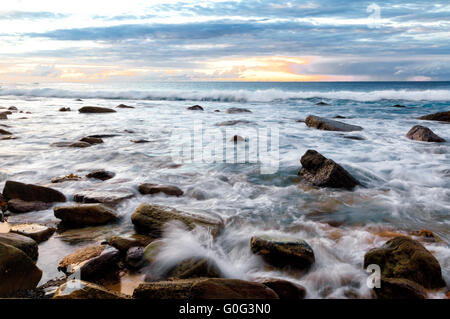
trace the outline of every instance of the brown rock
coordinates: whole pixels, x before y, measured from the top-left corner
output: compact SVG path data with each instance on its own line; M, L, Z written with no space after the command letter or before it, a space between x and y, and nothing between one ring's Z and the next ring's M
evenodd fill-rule
M365 254L364 261L364 268L371 264L375 264L381 266L382 278L394 278L407 279L419 284L426 288L431 289L445 287L445 282L442 277L441 267L439 263L433 255L420 243L408 237L399 236L388 241L380 248L372 249Z
M81 205L68 206L54 207L54 213L55 217L61 219L65 226L71 227L72 226L79 227L77 226L103 225L118 219L116 212L111 208L101 204L83 204Z
M405 135L410 139L419 141L432 142L445 142L445 139L442 138L437 135L430 129L426 127L418 125L412 127L408 133Z
M77 280L70 280L59 287L53 297L53 299L117 299L127 299L126 296L119 293L108 290L104 287L91 283L85 281Z
M104 181L110 179L112 179L115 175L115 173L109 171L101 170L96 170L86 175L87 178L93 178L98 179Z
M81 265L80 270L81 279L91 282L100 283L107 281L116 280L118 277L118 263L120 259L120 252L116 249L112 247L103 250L100 255L92 258L88 260Z
M61 176L53 178L51 180L52 183L59 183L67 181L78 181L83 179L79 176L75 175L71 173L72 174L70 174L66 176Z
M302 240L296 240L272 238L267 236L260 237L252 237L250 243L252 252L258 255L261 255L266 262L277 267L290 267L302 270L307 270L315 261L314 253L309 244Z
M26 213L36 211L41 211L49 209L52 205L52 203L48 203L37 201L33 201L29 202L18 199L11 199L13 200L9 200L7 206L9 211L20 214L21 213Z
M121 104L116 107L118 108L124 108L133 109L134 107L123 104Z
M444 112L440 112L432 114L426 115L419 117L419 119L424 120L439 121L446 122L450 122L450 111L446 111Z
M86 106L79 109L80 114L81 113L112 113L117 112L114 110L109 108L99 107L90 106Z
M244 108L238 108L232 107L234 108L230 108L226 110L227 115L228 114L245 113L253 113L249 110Z
M202 111L204 110L203 107L202 107L199 105L195 105L187 108L189 110L195 110Z
M38 246L36 242L32 239L28 237L21 235L13 233L8 233L4 234L0 233L0 243L12 246L24 252L28 257L34 261L36 261L38 257Z
M149 143L150 141L143 139L139 139L141 140L129 140L132 142L138 144Z
M76 141L78 142L59 142L53 143L49 146L54 147L62 147L79 148L84 148L89 147L92 145L86 142Z
M144 264L146 260L142 257L144 257L144 247L130 247L126 253L126 256L125 261L128 267L135 269L139 268Z
M125 253L131 248L136 247L144 247L148 245L152 242L152 238L147 236L138 234L135 234L130 237L113 236L106 241L108 245L112 246L119 250L120 252Z
M313 185L321 187L327 187L351 189L361 184L343 168L332 160L326 158L315 150L309 150L302 156L301 161L302 167L298 174L300 176Z
M66 200L65 196L60 192L56 190L49 188L30 184L26 184L18 182L12 181L6 181L3 191L3 196L9 200L12 199L20 199L24 201L38 201L47 203L58 202L65 202Z
M69 274L74 270L70 271L69 268L70 265L72 269L75 268L84 262L88 260L98 256L105 250L106 246L102 245L93 245L91 246L84 247L77 249L74 253L70 254L65 257L60 261L58 266L58 270Z
M104 142L101 138L88 137L84 137L79 140L80 142L84 142L88 143L92 145L96 144L100 144Z
M405 279L393 278L381 278L380 288L374 288L374 291L378 299L427 299L427 294L424 288L420 285L410 280Z
M182 190L175 186L165 185L161 185L145 183L140 185L138 189L141 194L145 195L149 194L164 193L167 195L172 196L180 196L184 195Z
M1 193L0 194L0 211L3 212L7 211L8 207L7 206L7 201Z
M134 194L126 191L116 190L118 191L97 191L93 190L93 191L88 190L86 191L80 192L74 195L74 201L81 203L101 203L110 206L115 206L127 199L134 197Z
M242 137L238 135L234 135L230 140L232 142L236 143L245 141L246 140Z
M37 224L17 224L10 227L10 232L22 235L28 237L32 239L38 243L48 240L52 236L56 229L51 227L46 226Z
M3 113L0 113L0 120L7 120L8 119L7 114Z
M61 107L59 110L59 112L67 112L71 111L70 107Z
M305 123L307 126L322 130L333 131L343 131L347 132L354 131L359 131L364 129L362 127L348 124L332 120L323 118L316 116L310 115L305 119Z
M199 259L195 258L191 258L183 261L168 271L167 275L165 276L177 279L205 278L222 278L222 273L215 262L211 260L205 258Z
M18 108L14 106L11 106L7 109L13 111L18 111Z
M0 129L0 135L12 135L12 133L3 129Z
M261 281L260 282L274 291L278 295L280 299L296 300L300 299L304 299L306 295L306 289L302 286L293 283L289 281L284 280L280 279L268 278Z

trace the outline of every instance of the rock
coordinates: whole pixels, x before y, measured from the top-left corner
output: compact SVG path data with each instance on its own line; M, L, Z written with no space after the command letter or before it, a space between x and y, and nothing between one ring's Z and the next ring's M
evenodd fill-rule
M197 110L202 111L204 110L203 107L202 107L199 105L195 105L187 108L189 110Z
M204 278L219 278L223 277L221 271L213 260L209 260L205 258L197 259L199 258L192 258L183 261L168 271L167 276L172 278L179 279Z
M223 226L222 220L218 217L209 216L184 212L168 207L143 203L135 210L131 217L132 222L137 230L140 232L147 233L153 237L160 237L162 233L164 225L168 222L173 220L177 220L182 222L190 229L200 226L209 229L214 237L218 235Z
M380 288L375 288L373 289L378 299L427 299L427 294L424 288L420 285L410 280L405 279L393 278L381 278Z
M12 181L6 181L3 191L3 196L9 200L12 199L19 199L30 202L34 201L38 201L47 203L60 202L65 202L66 200L65 196L60 192L56 190L49 188L41 186L30 184L26 184L18 182Z
M0 120L7 120L8 118L6 114L4 113L0 113Z
M244 108L240 108L232 107L234 108L230 108L226 110L226 113L230 114L243 113L253 113L249 110Z
M12 135L12 133L3 129L0 129L0 135Z
M232 142L236 143L245 141L246 140L242 137L237 135L234 135L230 140L230 142Z
M77 280L70 280L59 287L53 297L53 299L117 299L127 299L127 297L123 295L116 292L111 291L101 286L91 283L85 281Z
M311 115L309 115L305 120L305 124L309 127L311 127L322 130L333 131L345 131L343 132L358 131L363 130L363 128L359 126L352 125L336 121Z
M88 260L99 256L107 248L103 245L90 245L92 246L83 247L78 249L74 252L68 255L61 260L58 265L58 270L63 272L67 274L70 274L84 262Z
M86 142L76 141L78 142L56 142L51 144L50 146L53 147L62 147L79 148L84 148L89 147L92 145Z
M51 227L46 226L37 224L17 224L10 227L10 232L14 233L28 237L32 239L38 243L48 240L52 236L56 229Z
M70 107L61 107L59 110L59 112L67 112L71 111Z
M79 176L75 175L72 173L70 174L65 176L61 176L53 178L51 180L52 183L61 183L67 181L78 181L83 179Z
M309 269L311 265L315 262L315 258L313 250L305 241L301 240L280 239L276 238L275 239L265 236L260 237L252 237L250 241L250 245L252 252L258 255L261 255L266 262L277 267L291 267L296 269L305 270Z
M245 120L231 120L222 122L216 124L216 126L233 126L239 124L251 124L252 122Z
M5 112L1 112L1 114L10 115L14 114L13 113L12 111L3 111Z
M68 206L54 207L54 213L55 217L61 219L65 226L74 226L103 225L116 220L118 218L115 211L111 208L101 204L84 204L80 205Z
M361 184L343 168L332 160L326 158L315 150L307 150L305 154L302 156L301 161L302 167L298 174L300 176L313 185L321 187L327 187L351 189Z
M31 260L36 261L38 257L38 246L36 242L32 239L28 237L21 235L13 233L8 233L4 234L0 233L0 243L12 246L24 252Z
M215 110L213 111L215 112L219 112L221 111L217 109Z
M412 234L413 235L426 238L428 240L432 242L442 242L442 239L431 231L429 230L422 229L419 231L413 231Z
M339 119L346 119L346 117L345 116L337 115L332 118Z
M399 236L387 241L382 247L369 250L364 257L364 268L372 264L380 265L382 273L382 278L394 278L407 279L419 284L428 289L433 289L445 287L446 283L443 279L440 264L432 254L420 243L408 237Z
M107 239L106 243L109 245L114 247L120 251L120 252L125 253L131 248L136 247L144 247L148 245L152 242L153 238L143 235L135 234L130 237L126 237L114 236Z
M133 269L137 269L141 267L145 262L144 255L144 247L130 247L126 253L126 256L125 261L128 266Z
M133 298L142 299L278 299L277 295L274 291L262 284L235 279L213 278L196 280L165 281L161 282L147 283L140 284L134 291Z
M86 175L87 178L93 178L98 179L104 181L110 179L112 179L115 175L115 173L109 171L101 170L96 170Z
M2 243L0 243L0 297L5 297L13 295L18 291L32 289L36 288L42 276L42 272L28 256L22 251L13 246Z
M391 107L400 108L405 108L406 106L398 104L396 104Z
M138 144L147 143L151 142L150 141L143 139L139 139L141 140L129 140L132 142Z
M1 192L0 195L0 211L3 212L7 211L8 207L7 206L7 201L2 194Z
M110 206L115 206L127 199L134 197L134 194L126 191L116 190L118 191L93 191L87 190L74 195L74 201L81 203L101 203Z
M116 107L118 108L124 108L133 109L134 107L123 104L121 104Z
M306 289L302 286L298 285L286 280L269 278L258 281L271 289L278 295L280 299L296 300L300 299L304 299L306 295Z
M7 109L13 111L18 111L18 108L14 106L11 106Z
M112 113L117 112L114 110L109 108L99 107L90 106L86 106L79 109L80 114L81 113Z
M328 106L329 104L322 101L315 104L318 106Z
M111 247L103 250L100 255L92 258L87 261L81 265L80 270L81 279L91 282L100 283L104 281L108 281L112 279L117 279L118 275L118 266L117 264L120 260L120 253L116 248Z
M420 141L431 142L445 142L445 139L442 138L437 135L430 129L426 127L418 125L414 125L406 135L409 139Z
M88 137L84 137L79 140L81 142L85 142L91 144L91 145L96 144L100 144L104 142L101 138Z
M438 121L446 122L450 122L450 111L446 111L444 112L440 112L432 114L422 116L417 119L425 120Z
M83 101L82 99L78 98L79 99L76 99L74 100L80 102Z
M9 211L19 214L22 213L26 213L36 211L41 211L49 209L52 205L52 203L48 203L37 201L33 201L29 202L18 199L11 199L13 200L9 200L7 206Z
M93 138L107 138L119 136L119 134L96 134L94 135L90 135L86 137Z
M145 195L150 194L163 193L170 196L182 196L184 192L182 190L175 186L165 185L161 185L145 183L140 185L138 189L141 194Z
M360 136L350 135L344 135L343 137L347 139L358 140L365 140L364 138Z

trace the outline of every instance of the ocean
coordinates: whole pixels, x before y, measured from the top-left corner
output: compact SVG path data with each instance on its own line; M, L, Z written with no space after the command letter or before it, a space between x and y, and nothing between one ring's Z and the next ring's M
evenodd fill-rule
M408 235L423 229L431 231L442 240L437 242L417 237L440 261L444 278L449 284L450 276L450 126L439 122L418 120L418 116L450 110L450 82L323 82L319 83L223 82L131 83L78 84L63 83L41 84L0 84L0 107L16 106L22 113L14 113L0 123L18 139L0 140L0 190L7 179L44 185L61 190L71 201L76 193L88 189L131 192L136 196L121 203L116 209L122 218L118 224L59 233L39 245L38 266L44 271L42 283L61 275L56 269L59 260L76 248L103 241L107 236L133 233L130 215L141 202L165 205L186 211L219 215L227 223L223 233L214 241L203 231L190 232L175 225L167 229L162 262L169 266L187 257L207 257L213 259L226 277L246 279L261 277L286 278L304 286L308 292L307 298L369 298L370 290L365 283L369 275L363 268L364 255L370 248L377 247L398 234ZM300 275L266 267L260 258L251 253L249 243L253 235L267 235L306 240L314 250L317 262L308 273ZM352 191L309 187L301 183L297 175L301 167L300 157L311 148L340 164L363 184ZM307 127L302 121L309 115L332 118L340 115L339 121L363 127L362 131L345 133L319 130ZM103 182L90 180L52 184L51 178L72 173L82 176L95 169L105 169L116 174L114 178ZM174 185L185 191L181 198L162 195L142 196L136 189L143 182ZM442 143L416 142L405 137L406 133L416 124L425 125L448 142ZM51 143L75 141L86 135L111 134L102 144L80 149L52 147ZM9 216L8 222L32 222L53 225L59 222L50 210ZM87 105L115 108L115 114L81 114L76 110ZM233 107L247 109L252 112L228 114L226 110ZM228 140L235 135L242 136L248 143L233 143ZM190 111L185 108L199 104L205 111ZM134 109L116 109L117 104L131 105ZM60 107L70 107L72 112L57 112ZM436 292L432 297L443 298L442 293ZM147 140L149 143L132 143L137 140Z

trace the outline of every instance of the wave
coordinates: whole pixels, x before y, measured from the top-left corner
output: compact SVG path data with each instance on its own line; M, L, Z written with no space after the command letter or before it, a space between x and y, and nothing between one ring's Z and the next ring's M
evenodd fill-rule
M97 99L142 100L192 101L243 102L266 102L296 100L315 99L346 100L352 100L362 102L370 102L382 100L427 101L450 101L450 90L387 90L365 91L352 91L348 90L334 91L287 91L278 89L256 90L219 90L197 91L178 90L164 91L138 91L134 90L122 91L76 91L61 89L44 88L34 89L22 89L0 88L0 96L33 97L64 98Z

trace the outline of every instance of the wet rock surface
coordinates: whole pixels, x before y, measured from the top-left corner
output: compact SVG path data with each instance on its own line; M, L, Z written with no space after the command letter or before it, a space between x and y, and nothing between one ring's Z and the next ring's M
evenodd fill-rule
M65 196L60 192L56 190L49 188L41 186L30 184L26 184L18 182L12 181L6 181L3 191L3 196L7 199L18 199L29 202L37 201L42 202L48 203L59 202L65 202L66 200Z
M112 179L115 175L115 173L113 172L108 171L104 170L96 170L86 175L87 178L91 178L98 179L104 181L110 179Z
M305 119L305 124L309 127L315 128L320 130L335 131L342 131L346 132L355 131L359 131L363 130L363 128L359 126L353 125L348 124L328 119L316 116L310 115Z
M15 233L28 237L32 239L38 243L48 240L53 234L56 230L55 228L37 224L17 224L10 227L10 232Z
M79 227L93 225L103 225L117 220L118 217L116 212L111 208L101 204L80 204L82 205L64 206L54 207L54 213L55 217L61 219L65 227Z
M419 141L430 142L445 142L445 139L442 138L437 135L430 129L426 127L418 125L415 126L411 128L411 130L405 135L410 139Z
M13 199L8 201L8 210L16 214L25 213L36 211L41 211L49 209L52 205L52 203L47 203L39 201L29 201L31 202L21 200L19 199Z
M36 261L38 257L38 246L36 242L32 239L26 236L18 234L12 233L8 233L4 234L0 233L0 243L12 246L24 252L31 260Z
M112 109L103 107L86 106L79 109L80 114L81 113L115 113L116 111Z
M134 197L134 194L128 191L114 190L106 191L87 190L78 193L74 195L74 201L80 203L100 203L104 204L108 206L115 206L123 201Z
M182 196L184 192L179 188L175 186L167 185L162 185L147 183L143 183L145 184L141 184L138 188L139 192L144 195L151 194L163 193L170 196Z
M304 299L306 295L306 290L303 286L295 284L289 281L285 280L272 278L267 278L269 279L265 279L258 281L273 290L279 297L281 299L291 300L295 300Z
M187 110L202 111L204 111L204 108L202 106L198 105L193 105L195 106L191 106L187 108Z
M450 122L450 111L446 111L444 112L440 112L422 116L417 119L425 120L436 121L446 122Z
M239 108L233 107L228 109L227 108L226 113L229 114L246 113L253 113L249 110L244 108Z
M89 282L78 280L70 280L59 287L53 297L55 299L114 299L128 299L125 295L115 292L109 290L104 287Z

